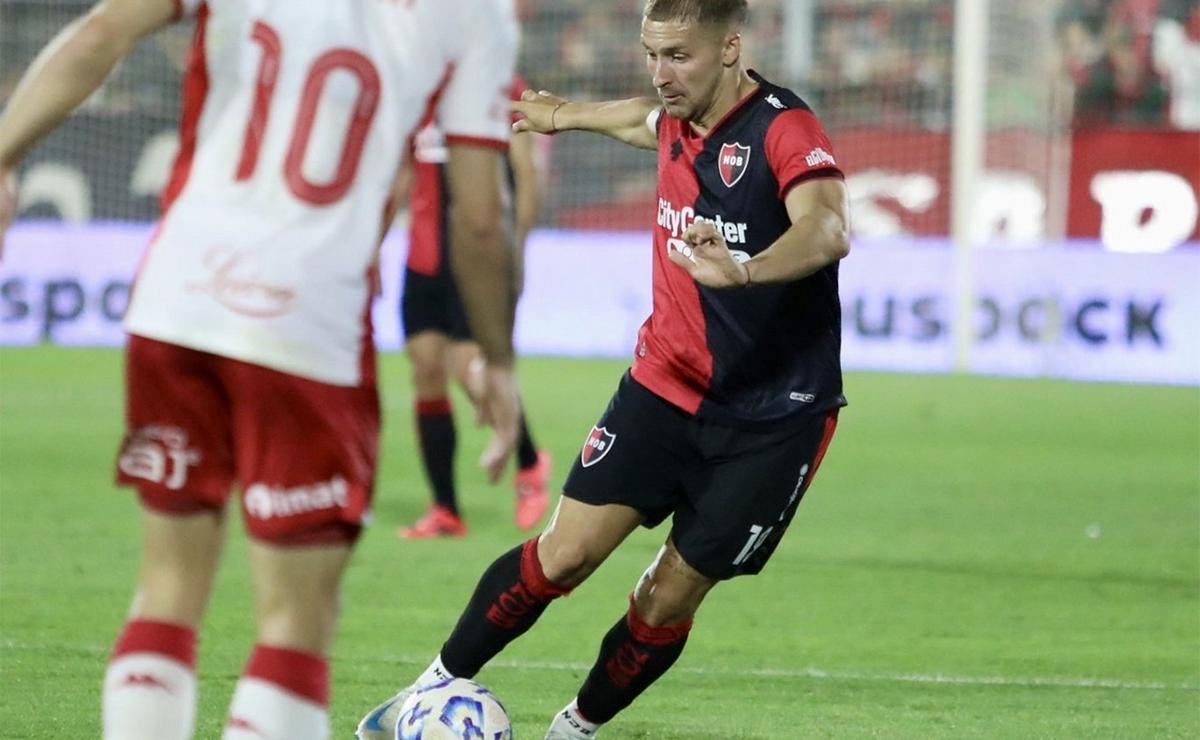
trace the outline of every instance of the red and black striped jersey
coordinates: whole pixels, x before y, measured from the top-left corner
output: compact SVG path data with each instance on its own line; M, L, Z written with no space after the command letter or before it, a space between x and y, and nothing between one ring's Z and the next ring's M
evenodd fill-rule
M639 383L685 411L735 425L754 426L780 423L800 413L819 413L844 404L840 363L841 316L836 263L795 282L755 285L745 290L713 290L699 285L668 258L668 251L683 246L682 233L697 219L713 222L738 260L747 260L773 244L791 225L784 201L791 187L815 178L842 178L830 142L813 112L798 96L751 73L758 86L704 136L694 131L689 123L660 114L658 121L658 209L653 234L653 311L639 331L632 374Z

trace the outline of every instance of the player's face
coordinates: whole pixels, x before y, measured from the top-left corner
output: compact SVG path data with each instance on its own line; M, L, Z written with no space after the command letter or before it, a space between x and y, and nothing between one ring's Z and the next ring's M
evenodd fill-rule
M693 23L678 21L659 21L644 19L642 26L642 41L645 49L647 66L666 112L674 118L690 121L699 121L710 108L715 98L725 66L723 56L726 41L720 33Z

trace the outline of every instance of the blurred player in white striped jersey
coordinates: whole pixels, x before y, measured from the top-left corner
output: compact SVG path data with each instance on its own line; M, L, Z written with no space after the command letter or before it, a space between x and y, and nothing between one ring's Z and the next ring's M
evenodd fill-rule
M143 508L144 558L130 615L106 671L103 700L105 738L164 740L192 737L195 724L195 633L207 605L224 538L226 503L240 489L255 590L257 641L233 696L225 738L328 738L328 656L335 628L341 575L370 509L378 442L379 416L369 313L377 244L405 144L434 90L443 85L437 116L451 149L446 174L453 202L453 258L473 334L486 358L484 407L495 431L481 461L495 480L515 443L517 414L512 367L512 239L502 226L502 166L509 133L506 90L512 78L517 33L511 0L104 0L59 35L33 63L0 118L0 244L17 208L13 176L23 154L102 84L109 72L143 37L184 16L196 16L196 33L184 82L180 152L162 199L163 216L139 269L126 321L127 430L117 461L117 480L137 489Z

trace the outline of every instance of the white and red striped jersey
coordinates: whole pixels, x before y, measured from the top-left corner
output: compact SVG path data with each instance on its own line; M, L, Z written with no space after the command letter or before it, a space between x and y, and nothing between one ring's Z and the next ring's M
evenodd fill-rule
M180 154L163 197L164 216L141 265L125 324L130 333L209 352L335 385L357 385L362 379L364 353L369 351L369 269L378 242L385 203L407 142L435 90L442 87L437 115L448 139L505 147L509 134L507 91L513 78L517 32L512 0L180 0L181 12L196 15L196 33L184 85Z

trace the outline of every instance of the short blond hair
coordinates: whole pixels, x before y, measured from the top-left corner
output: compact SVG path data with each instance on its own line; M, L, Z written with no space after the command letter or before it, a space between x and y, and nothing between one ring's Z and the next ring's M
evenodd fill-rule
M677 21L694 22L701 26L720 27L723 31L739 28L745 23L748 13L748 4L746 0L647 0L643 14L645 19L655 21Z

